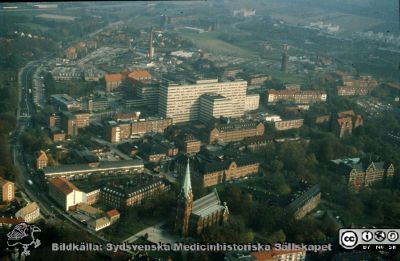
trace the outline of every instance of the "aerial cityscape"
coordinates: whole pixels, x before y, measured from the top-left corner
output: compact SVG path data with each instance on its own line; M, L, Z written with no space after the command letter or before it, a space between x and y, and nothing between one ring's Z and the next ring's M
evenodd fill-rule
M0 8L0 260L185 260L259 261L348 260L400 260L400 2L372 0L212 0L204 1L2 2Z

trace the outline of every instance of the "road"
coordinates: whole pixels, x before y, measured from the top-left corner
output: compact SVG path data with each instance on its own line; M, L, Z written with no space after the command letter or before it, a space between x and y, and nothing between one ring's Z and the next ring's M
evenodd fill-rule
M16 185L19 190L24 192L28 196L30 200L35 202L39 205L41 213L46 220L53 219L59 219L70 222L81 231L85 231L99 240L104 243L110 241L91 230L85 225L72 218L71 216L62 209L55 205L55 203L50 200L47 194L43 190L40 184L38 184L39 180L34 174L30 174L30 166L27 165L24 156L24 150L22 145L20 142L21 135L25 129L29 128L32 124L31 119L36 110L33 100L32 90L28 91L32 88L32 81L34 72L40 64L48 62L54 54L50 54L42 59L30 62L20 69L18 75L18 82L20 87L17 112L17 122L15 131L9 140L15 167L18 169L19 173L16 177ZM118 154L123 155L123 158L130 158L118 150ZM33 180L33 185L28 184L28 180ZM129 251L125 251L134 256L136 253Z
M38 178L34 177L34 174L29 174L28 169L24 162L24 154L23 147L20 143L19 136L25 128L30 126L31 115L34 111L34 107L32 103L32 96L29 92L30 84L31 84L30 80L35 67L40 61L28 63L19 73L20 94L16 132L16 137L10 144L14 158L14 165L20 171L16 178L16 185L18 189L22 191L28 196L30 200L35 202L39 205L41 213L46 220L53 219L58 219L72 223L75 226L81 231L85 231L99 240L104 243L110 242L108 240L91 230L83 224L75 220L60 208L56 206L54 202L51 201L46 193L42 191L42 189L38 183L37 185ZM33 180L33 185L28 184L28 180ZM127 253L135 255L132 251Z
M132 243L139 239L141 237L147 234L148 238L147 239L148 241L156 243L159 242L173 244L176 242L178 242L179 238L177 236L173 235L169 235L163 232L163 229L160 228L166 223L164 221L153 226L146 228L124 240L123 242Z

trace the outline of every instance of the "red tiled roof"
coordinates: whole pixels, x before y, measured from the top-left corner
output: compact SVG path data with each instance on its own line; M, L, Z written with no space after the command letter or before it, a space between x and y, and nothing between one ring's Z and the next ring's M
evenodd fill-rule
M61 192L66 195L67 195L73 191L74 190L79 191L79 189L73 184L63 177L58 177L50 180L51 185L53 186Z
M1 217L0 220L0 224L11 224L13 225L18 224L26 221L22 218L15 218Z
M111 217L118 216L121 214L115 209L113 209L111 210L106 212L107 216L111 218Z
M76 52L76 48L74 47L69 47L69 49L68 47L66 51L69 53L75 53Z
M132 119L134 120L139 118L137 114L135 113L137 112L127 113L120 112L116 114L113 117L114 120L125 119Z
M122 75L120 74L106 74L104 77L106 82L115 82L122 81Z
M273 249L275 250L260 252L253 252L252 254L256 259L258 261L277 260L279 256L283 256L284 255L297 253L299 254L303 252L303 250L277 250Z
M137 71L133 71L127 75L129 76L127 77L138 80L143 79L150 79L152 77L150 73L148 71L144 70L135 70Z

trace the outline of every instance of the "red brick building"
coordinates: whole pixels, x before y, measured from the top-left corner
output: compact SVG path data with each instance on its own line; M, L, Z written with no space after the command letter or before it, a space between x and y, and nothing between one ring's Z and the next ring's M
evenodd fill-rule
M48 158L45 152L44 151L40 151L36 153L36 169L42 169L47 167L48 163Z
M105 82L106 86L106 91L109 92L113 91L114 90L120 86L122 82L123 78L122 74L106 74L104 77Z
M263 123L259 123L250 121L235 121L237 122L218 123L211 128L208 133L208 143L214 143L218 141L222 142L226 142L239 141L245 138L255 136L263 135L265 129Z
M354 111L350 110L351 111L345 111L337 113L336 118L336 124L335 128L337 131L340 138L341 138L347 134L347 135L351 135L353 131L353 129L363 126L363 117L360 115L355 114Z
M206 228L226 223L229 217L229 211L226 203L221 201L217 192L215 189L209 194L194 201L191 184L190 171L189 163L187 163L182 189L178 197L174 229L177 234L183 237L187 237L190 235L200 235Z
M192 134L180 134L182 135L178 135L175 140L177 145L180 150L181 151L187 154L192 154L196 153L200 151L201 144L200 140L196 139Z

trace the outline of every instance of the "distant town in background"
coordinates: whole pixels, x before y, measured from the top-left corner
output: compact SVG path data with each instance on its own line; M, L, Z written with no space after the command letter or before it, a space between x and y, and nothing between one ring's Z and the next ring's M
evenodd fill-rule
M37 235L43 244L32 251L29 258L40 260L72 259L87 260L294 260L397 260L400 256L393 252L352 252L339 250L339 228L395 228L400 226L399 170L400 166L400 38L395 1L317 1L215 1L195 2L116 2L0 3L0 173L0 244L13 226L22 222L37 224L42 230ZM51 251L51 243L76 241L128 243L223 242L230 243L273 243L284 242L334 245L332 252L314 252L294 249L246 252L145 252L137 251L61 253ZM0 248L0 256L8 260L26 260L19 249L5 246Z

